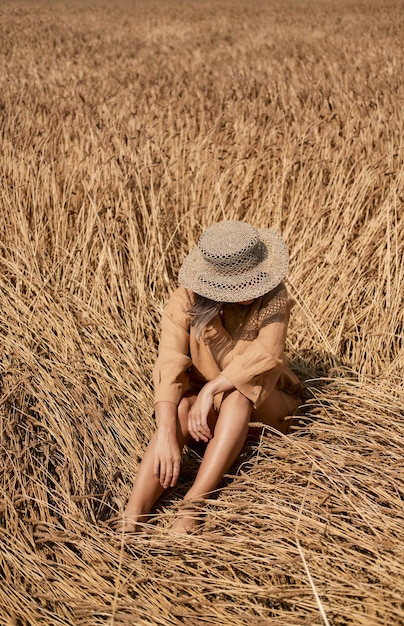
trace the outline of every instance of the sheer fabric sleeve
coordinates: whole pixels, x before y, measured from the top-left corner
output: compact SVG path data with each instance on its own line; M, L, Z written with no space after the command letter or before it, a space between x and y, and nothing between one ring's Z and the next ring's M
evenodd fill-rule
M178 404L185 392L189 382L188 369L191 365L191 359L189 355L189 338L190 318L187 312L191 305L189 294L185 288L179 287L172 295L165 308L162 315L161 332L158 355L153 371L153 378L155 397L155 403L162 401L169 401Z

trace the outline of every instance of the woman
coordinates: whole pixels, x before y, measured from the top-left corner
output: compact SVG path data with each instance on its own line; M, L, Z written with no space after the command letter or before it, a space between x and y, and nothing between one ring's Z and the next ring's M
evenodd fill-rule
M120 527L123 532L138 532L154 503L166 488L175 486L179 475L182 446L193 439L207 444L195 481L185 496L172 530L179 532L191 532L198 524L198 506L209 495L238 456L246 439L250 421L257 421L287 432L289 423L284 418L292 415L299 406L299 381L287 366L284 354L285 337L292 303L282 282L288 270L288 255L285 243L277 233L270 229L258 230L244 222L224 221L211 226L200 237L197 248L188 255L179 272L179 287L172 295L163 313L161 341L153 374L155 393L155 413L157 428L143 457Z

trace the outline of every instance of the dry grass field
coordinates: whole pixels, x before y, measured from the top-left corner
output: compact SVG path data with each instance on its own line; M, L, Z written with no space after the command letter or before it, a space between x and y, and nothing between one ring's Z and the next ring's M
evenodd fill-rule
M396 626L404 624L403 404L404 94L404 4L399 0L225 0L3 1L0 6L0 377L0 626L176 626L304 626ZM287 437L266 430L259 441L250 443L208 504L205 522L198 536L173 536L169 529L179 501L198 466L198 454L191 449L179 485L154 507L149 534L124 545L108 526L108 519L122 511L145 444L153 429L151 371L156 352L161 310L176 281L178 266L205 226L221 219L243 219L260 227L271 225L286 238L292 258L288 286L295 300L287 346L292 367L306 384L304 414Z

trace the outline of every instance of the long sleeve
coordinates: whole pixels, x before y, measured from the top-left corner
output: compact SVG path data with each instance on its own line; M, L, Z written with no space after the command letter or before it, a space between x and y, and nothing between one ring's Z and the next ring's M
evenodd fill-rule
M187 312L191 304L186 288L179 287L172 295L163 312L158 356L153 371L153 379L156 403L160 401L170 401L178 404L187 388L189 379L188 369L192 364L189 352L189 333L190 321Z
M222 371L223 375L244 395L250 399L255 407L259 406L270 394L275 387L285 365L284 349L290 312L293 302L287 298L287 293L284 287L273 301L268 303L267 315L263 314L263 319L258 329L258 335L241 354L236 354Z

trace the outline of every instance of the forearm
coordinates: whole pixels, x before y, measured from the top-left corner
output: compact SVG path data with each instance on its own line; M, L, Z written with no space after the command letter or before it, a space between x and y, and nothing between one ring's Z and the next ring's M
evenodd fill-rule
M226 378L223 374L220 374L204 385L204 389L208 392L214 396L219 393L230 391L234 390L235 388L232 382Z
M178 407L174 402L164 401L160 401L155 404L155 413L157 425L157 430L154 436L153 465L153 477L158 478L162 487L167 488L175 485L179 474L181 453L181 448L183 443L179 444L177 433L177 423Z

